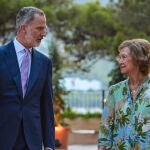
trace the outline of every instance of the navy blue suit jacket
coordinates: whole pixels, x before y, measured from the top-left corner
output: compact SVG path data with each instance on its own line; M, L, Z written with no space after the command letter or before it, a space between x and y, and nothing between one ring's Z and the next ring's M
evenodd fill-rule
M29 149L34 150L41 150L43 145L46 147L54 148L54 121L52 95L52 64L49 58L48 58L33 48L32 51L32 59L28 85L25 97L23 98L21 83L21 79L19 67L15 50L13 42L11 42L6 45L0 47L0 149L5 150L12 150L12 148L15 143L18 133L20 126L22 120L23 122L24 132L27 145L28 145Z

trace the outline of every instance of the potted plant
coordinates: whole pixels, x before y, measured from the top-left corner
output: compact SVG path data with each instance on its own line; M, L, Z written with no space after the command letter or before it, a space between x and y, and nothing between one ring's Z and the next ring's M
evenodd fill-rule
M60 52L58 52L58 49L57 44L55 40L52 40L49 49L49 53L52 59L53 63L53 79L52 77L53 85L53 92L54 104L54 108L55 126L55 144L56 148L65 149L67 149L68 144L68 140L70 129L68 125L64 123L63 115L65 108L65 103L63 97L67 93L64 87L65 86L62 86L60 81L62 80L62 74L63 64L62 60L63 60L60 54Z

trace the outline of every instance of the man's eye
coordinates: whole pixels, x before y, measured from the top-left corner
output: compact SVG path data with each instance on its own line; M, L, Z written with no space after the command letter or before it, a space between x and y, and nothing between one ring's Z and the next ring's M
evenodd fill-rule
M38 27L37 30L41 31L45 30L46 32L46 28L42 27Z
M40 30L44 29L41 27L36 28L39 30Z

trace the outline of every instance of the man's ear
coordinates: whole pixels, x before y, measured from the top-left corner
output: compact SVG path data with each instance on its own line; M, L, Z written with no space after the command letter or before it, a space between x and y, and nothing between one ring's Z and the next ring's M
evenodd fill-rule
M20 26L20 31L24 33L26 32L27 25L24 24Z

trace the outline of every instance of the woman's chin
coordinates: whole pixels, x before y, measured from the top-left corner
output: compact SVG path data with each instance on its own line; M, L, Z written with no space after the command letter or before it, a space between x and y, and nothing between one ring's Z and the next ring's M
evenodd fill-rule
M121 74L125 74L127 73L123 70L120 70Z

